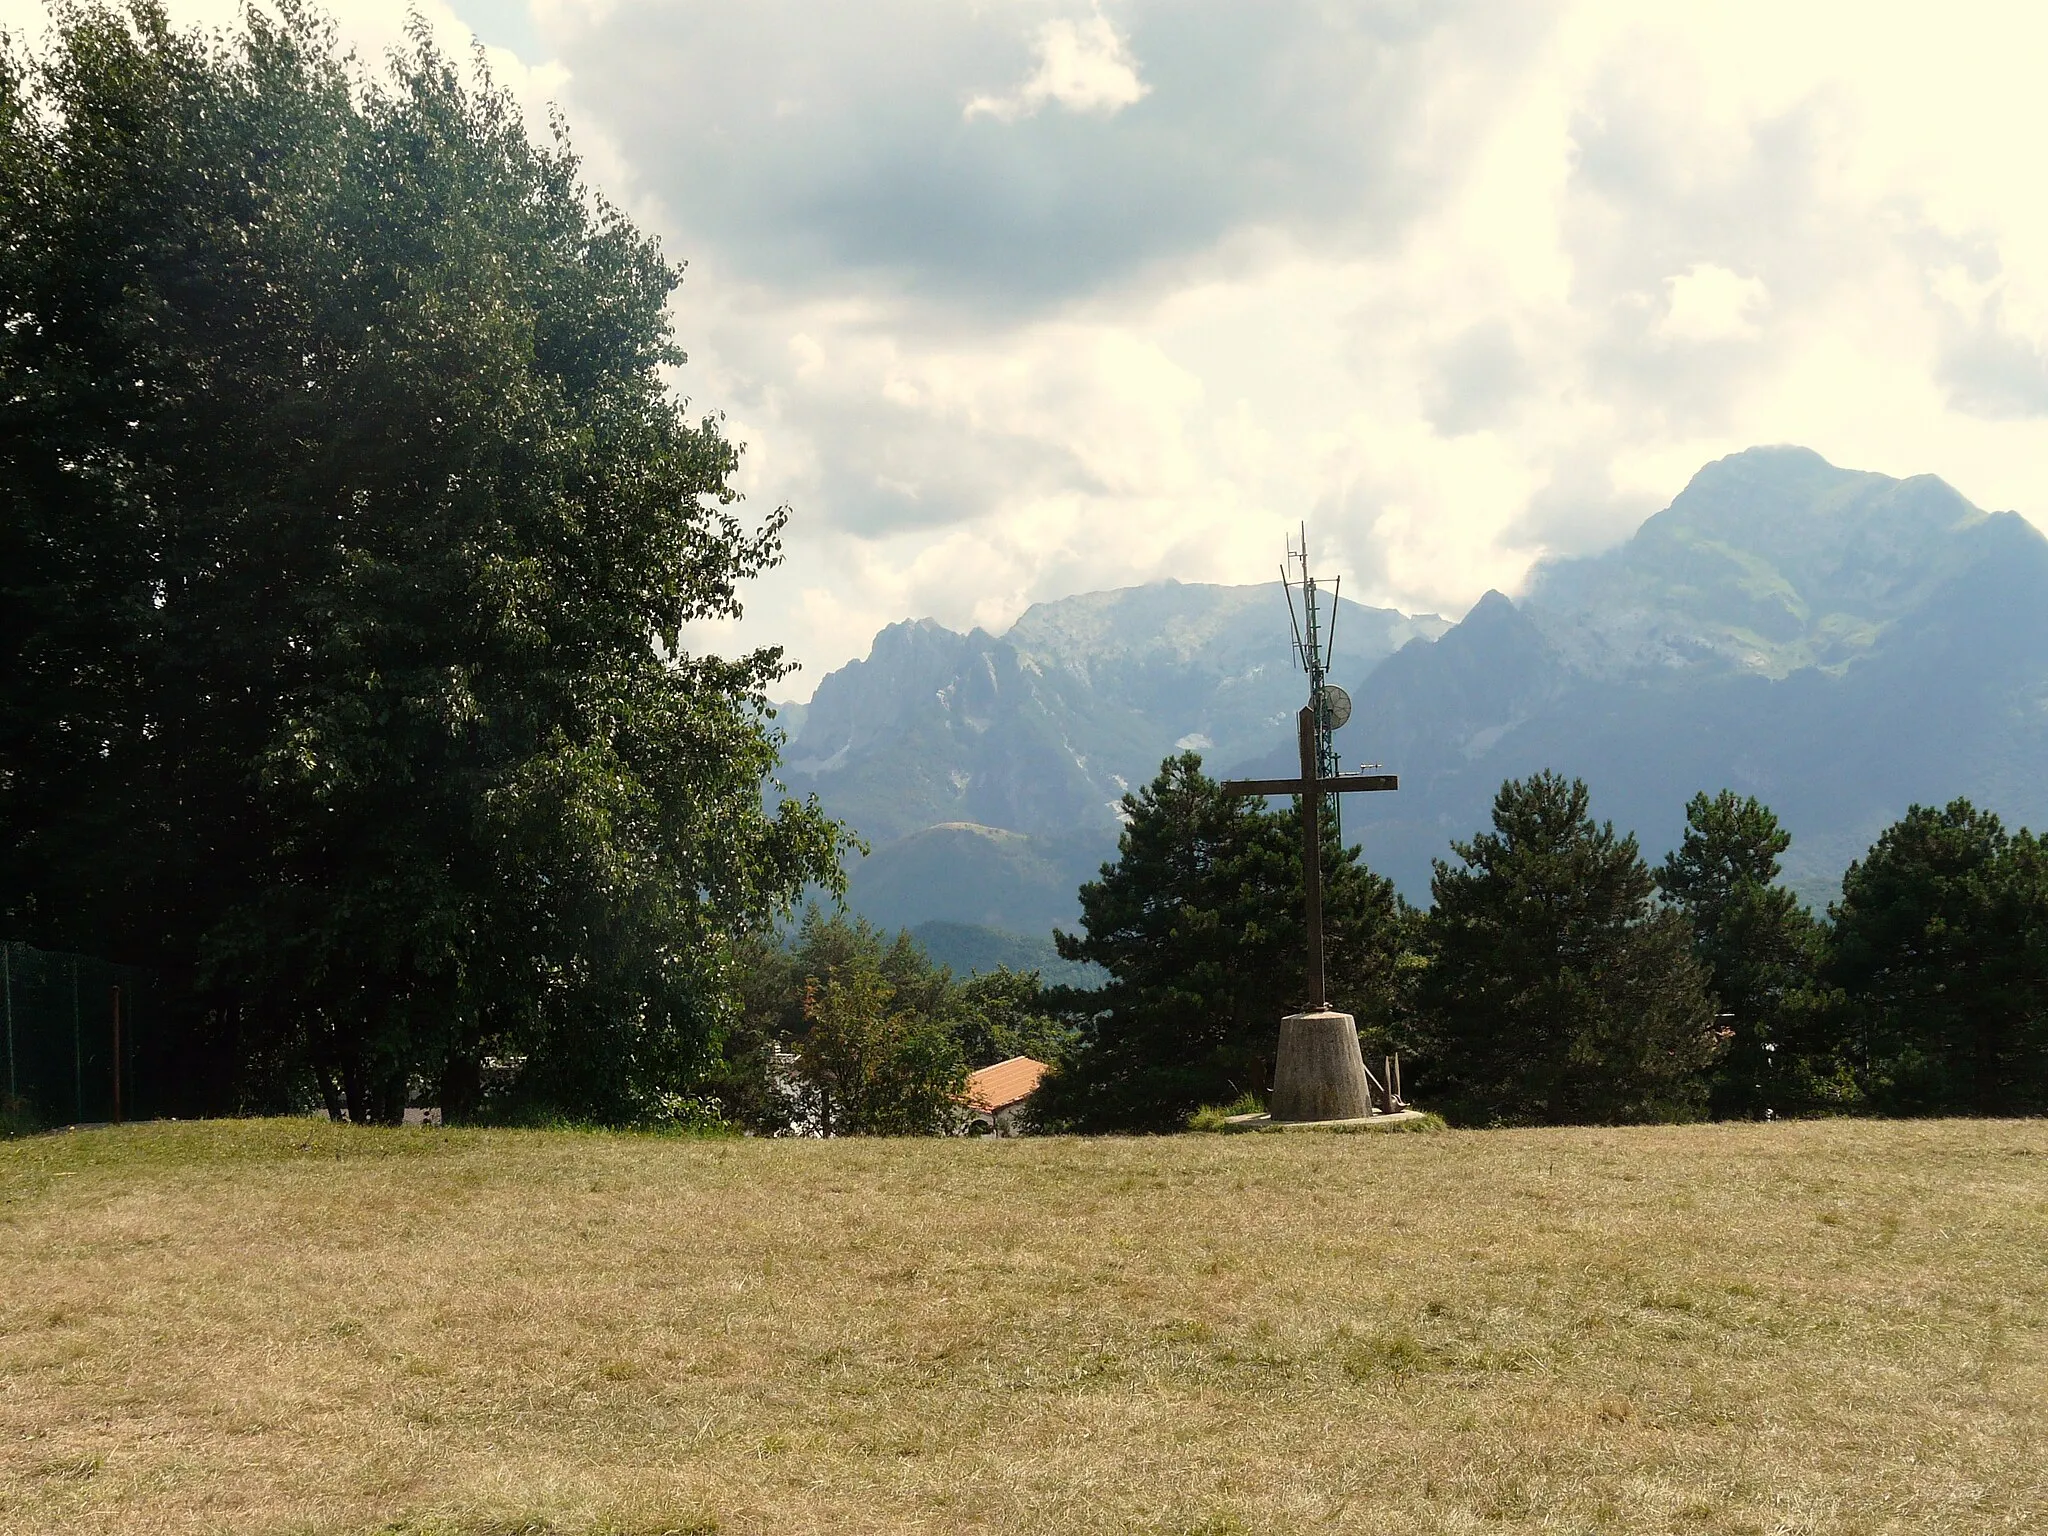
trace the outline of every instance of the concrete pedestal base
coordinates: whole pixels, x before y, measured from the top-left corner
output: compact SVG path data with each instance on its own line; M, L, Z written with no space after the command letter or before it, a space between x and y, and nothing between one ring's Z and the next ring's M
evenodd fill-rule
M1275 1121L1314 1122L1364 1119L1372 1115L1374 1107L1352 1015L1327 1010L1286 1016L1281 1023L1274 1085L1270 1100L1270 1118Z

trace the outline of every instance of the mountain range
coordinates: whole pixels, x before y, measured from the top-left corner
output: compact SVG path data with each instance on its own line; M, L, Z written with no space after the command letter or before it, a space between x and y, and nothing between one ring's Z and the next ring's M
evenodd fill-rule
M1501 780L1549 767L1587 779L1598 815L1636 833L1653 862L1676 841L1690 794L1729 786L1770 803L1793 834L1787 877L1810 901L1825 902L1846 866L1908 805L1968 796L2018 824L2048 824L2048 539L2015 512L1985 513L1932 475L1902 479L1838 468L1806 449L1771 446L1717 460L1615 550L1540 564L1517 599L1490 591L1459 622L1342 602L1333 674L1357 704L1336 745L1347 766L1376 761L1402 776L1398 794L1349 797L1344 831L1411 899L1426 903L1432 862L1482 825ZM1279 583L1240 587L1163 583L1038 603L1000 637L913 620L883 629L868 655L823 678L809 706L784 706L784 782L852 824L873 850L851 872L853 908L887 926L977 927L1033 936L1076 918L1075 887L1114 853L1121 794L1150 780L1167 754L1193 748L1216 774L1292 772L1292 715L1306 696Z

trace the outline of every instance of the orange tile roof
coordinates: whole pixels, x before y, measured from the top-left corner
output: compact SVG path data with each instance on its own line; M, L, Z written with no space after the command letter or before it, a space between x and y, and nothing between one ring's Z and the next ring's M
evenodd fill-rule
M1022 1101L1034 1091L1049 1068L1047 1064L1025 1056L1018 1056L970 1073L964 1100L970 1107L993 1114Z

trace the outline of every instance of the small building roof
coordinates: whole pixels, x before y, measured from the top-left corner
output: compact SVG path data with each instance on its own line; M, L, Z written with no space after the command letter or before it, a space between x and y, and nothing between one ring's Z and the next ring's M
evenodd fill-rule
M992 1115L1025 1100L1034 1091L1049 1068L1047 1064L1025 1056L1017 1056L970 1073L964 1101L973 1108Z

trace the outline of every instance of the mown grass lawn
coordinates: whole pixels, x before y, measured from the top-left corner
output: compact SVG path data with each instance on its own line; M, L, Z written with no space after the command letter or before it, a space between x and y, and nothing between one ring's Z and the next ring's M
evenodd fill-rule
M1462 1532L1987 1532L2048 1530L2048 1123L1840 1123L1661 1129L984 1142L740 1142L543 1133L380 1131L272 1121L112 1128L0 1144L0 1529L9 1532Z

